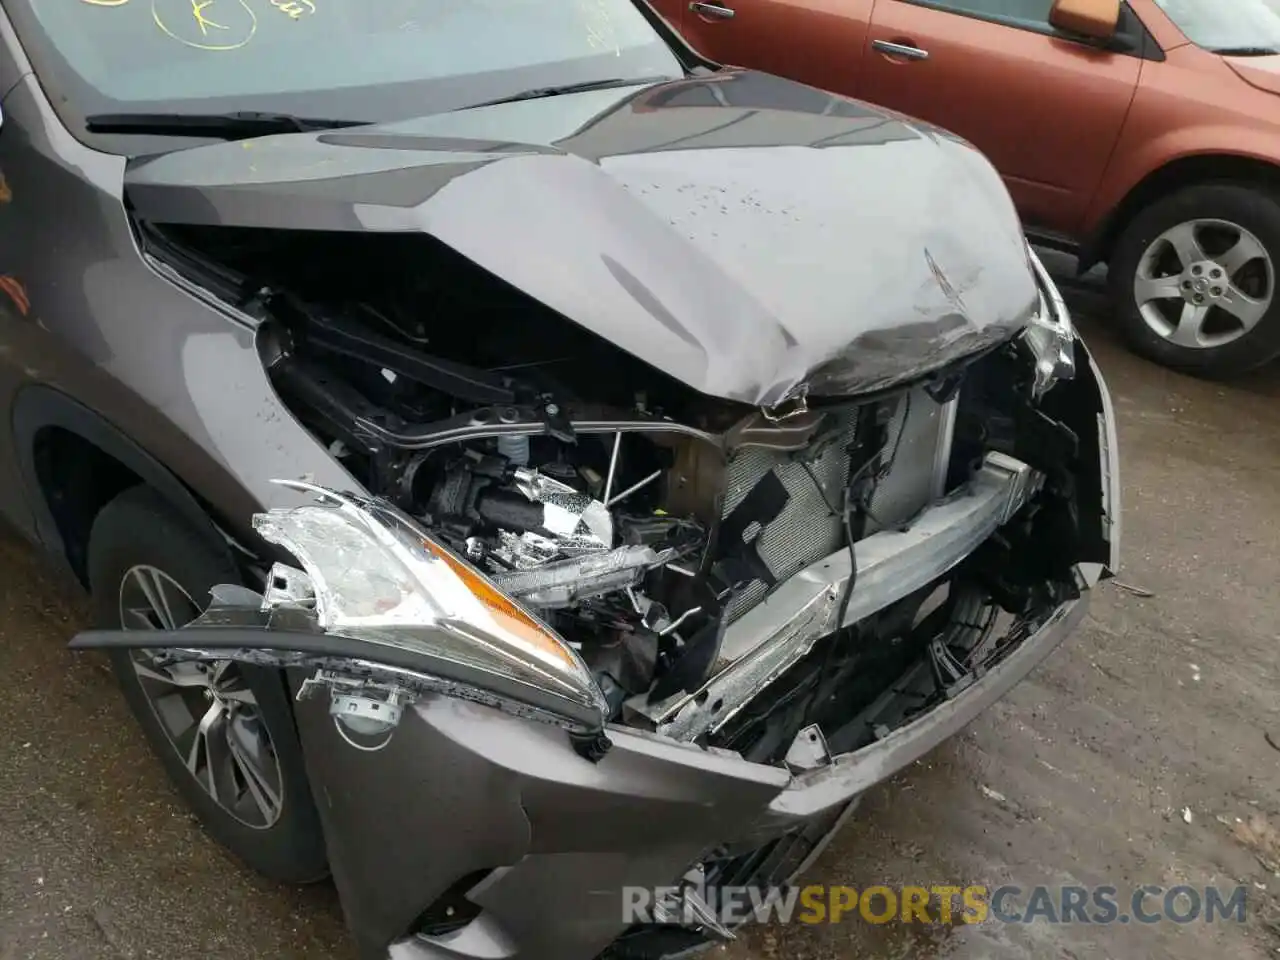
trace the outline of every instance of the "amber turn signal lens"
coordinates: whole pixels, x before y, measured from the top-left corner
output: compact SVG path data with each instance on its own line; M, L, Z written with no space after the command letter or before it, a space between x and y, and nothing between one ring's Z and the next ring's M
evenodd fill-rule
M541 623L518 606L469 566L443 548L428 540L423 540L423 547L430 556L445 563L502 627L537 650L568 666L573 666L575 662L568 648Z

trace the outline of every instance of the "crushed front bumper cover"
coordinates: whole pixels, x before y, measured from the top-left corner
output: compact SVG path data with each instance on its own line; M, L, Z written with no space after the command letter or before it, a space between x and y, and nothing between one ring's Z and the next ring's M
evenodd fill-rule
M405 707L392 736L375 751L352 749L324 698L298 698L295 716L335 883L362 957L372 960L583 960L664 955L645 942L635 954L622 949L636 932L625 913L624 888L669 888L694 866L785 845L799 852L766 875L757 871L749 880L785 881L812 861L859 796L953 735L1020 681L1075 629L1086 614L1091 588L1115 562L1119 528L1115 425L1105 384L1081 343L1075 379L1057 386L1081 443L1074 474L1084 530L1071 593L1036 611L1005 653L918 716L907 708L920 702L912 686L932 681L922 663L886 694L876 716L891 716L868 745L834 755L820 748L776 764L750 762L737 753L697 742L835 629L840 592L850 572L848 555L836 555L802 570L736 623L726 641L728 661L699 693L650 707L655 733L624 725L607 728L612 747L601 757L586 757L572 747L562 728L439 691L424 693ZM991 539L1037 490L1038 475L1011 457L988 456L970 485L932 505L909 528L872 534L857 549L858 576L844 622L857 621L932 583ZM113 639L89 638L76 646L140 646L139 640L117 633ZM235 644L254 646L246 631L228 629L221 638L221 657ZM294 666L287 673L295 693L305 688L315 671ZM327 634L311 634L312 655L334 654ZM163 646L202 646L189 628Z
M367 803L371 789L391 817L378 823L378 836L338 838L367 870L386 869L408 881L404 886L370 885L337 872L345 903L360 910L370 956L378 956L378 942L422 906L423 891L447 887L452 877L428 880L439 868L441 853L452 854L465 837L469 864L503 863L468 894L483 912L462 930L442 938L410 937L394 942L388 954L396 960L456 960L498 957L589 959L602 953L625 929L622 887L667 887L719 839L751 834L762 843L809 821L839 813L867 789L905 767L961 729L1015 685L1067 637L1085 617L1088 594L1061 606L1005 660L953 699L869 746L800 775L626 730L613 731L614 750L595 768L568 753L562 740L539 728L487 710L441 699L420 706L412 738L401 745L412 773L351 783L350 801ZM375 845L393 856L376 865L363 853ZM451 785L441 797L440 771L450 771ZM481 803L469 791L487 783ZM336 748L331 759L351 759ZM400 795L401 787L422 792Z

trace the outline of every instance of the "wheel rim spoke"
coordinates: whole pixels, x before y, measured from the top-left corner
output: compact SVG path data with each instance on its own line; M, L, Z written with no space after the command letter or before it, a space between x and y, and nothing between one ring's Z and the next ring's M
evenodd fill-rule
M1202 329L1208 313L1208 307L1186 303L1183 308L1177 325L1168 338L1173 342L1183 346L1198 347L1202 346L1200 338Z
M1204 252L1196 236L1196 224L1192 222L1186 222L1168 230L1163 236L1173 249L1184 269L1199 261L1206 259Z
M1235 244L1224 253L1214 258L1224 270L1229 278L1233 278L1238 271L1248 263L1259 258L1267 258L1266 252L1259 241L1251 234L1245 231L1241 231Z
M1226 296L1217 303L1220 307L1240 321L1246 331L1251 330L1262 318L1270 305L1270 298L1262 300L1248 296L1233 285L1229 285Z
M153 568L143 568L139 567L131 571L134 580L163 629L174 630L178 625L164 581Z
M207 687L207 677L195 669L195 664L176 664L163 668L157 668L147 663L135 660L133 666L139 677L174 687L187 688Z
M1144 277L1138 277L1135 281L1134 291L1136 301L1139 306L1157 300L1182 298L1178 277L1162 277L1158 278Z
M256 698L252 691L246 688L234 688L230 689L219 689L218 696L223 700L227 702L234 702L246 706L256 707L257 703Z
M257 758L244 748L237 734L237 725L228 725L227 740L231 761L239 772L249 795L261 816L264 823L270 824L278 817L282 804L278 789L272 784L266 770L261 767ZM260 742L256 745L261 751L266 745Z
M216 778L213 745L224 715L224 706L215 700L210 706L194 729L192 740L186 755L186 765L190 773L200 782L215 801L221 803Z
M245 683L234 662L227 660L218 663L211 680L211 685L219 698L225 702L238 704L244 707L257 707L256 697L252 691Z

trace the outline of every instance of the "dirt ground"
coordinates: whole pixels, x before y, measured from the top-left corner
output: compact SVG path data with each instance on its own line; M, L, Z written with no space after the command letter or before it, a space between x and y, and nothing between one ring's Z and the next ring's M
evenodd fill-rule
M1198 382L1150 366L1124 353L1102 324L1084 325L1114 394L1122 441L1125 543L1121 581L1098 590L1087 625L1005 700L958 737L873 793L812 870L808 880L865 887L874 884L1113 885L1126 905L1127 891L1140 884L1248 887L1246 923L1067 925L986 923L976 926L871 925L856 919L833 925L762 928L710 955L720 960L1122 958L1280 958L1280 433L1280 370L1229 387ZM0 674L8 678L0 719L0 959L79 960L269 958L352 959L331 888L285 889L255 878L213 845L179 804L148 753L99 659L69 654L62 644L81 620L80 607L41 575L28 548L0 536ZM1088 312L1092 299L1075 296L1077 312Z

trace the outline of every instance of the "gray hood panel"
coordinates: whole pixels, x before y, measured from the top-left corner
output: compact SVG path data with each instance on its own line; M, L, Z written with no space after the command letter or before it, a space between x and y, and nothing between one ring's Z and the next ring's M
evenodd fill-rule
M978 152L950 136L874 108L762 74L734 71L703 78L513 103L339 132L288 135L190 148L133 164L126 177L127 195L141 216L155 221L324 230L427 233L592 332L705 394L767 406L805 389L813 395L853 394L891 386L1007 338L1025 323L1039 300L1019 221L999 176Z

